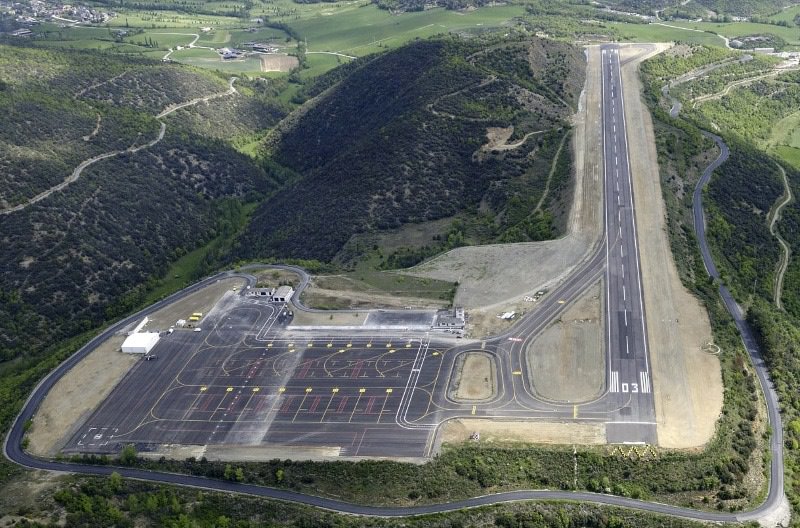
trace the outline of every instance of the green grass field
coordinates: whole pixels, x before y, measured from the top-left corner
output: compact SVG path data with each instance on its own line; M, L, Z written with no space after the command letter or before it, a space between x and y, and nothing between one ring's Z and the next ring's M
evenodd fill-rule
M784 21L788 22L793 23L795 16L800 15L800 5L795 5L782 10L775 14L770 16L769 19L777 21Z
M672 25L705 31L711 31L732 39L740 36L769 33L782 37L790 46L800 46L800 28L794 27L788 28L766 24L761 24L746 22L723 23L701 22L687 22L685 23L669 23Z
M772 129L770 136L762 146L770 152L778 156L799 169L800 169L800 112L796 112L777 122Z
M164 28L187 28L214 27L231 27L243 24L239 18L209 15L197 15L174 11L162 11L152 12L123 9L119 9L117 17L108 22L110 26L119 28L128 27L141 27L153 29Z
M775 153L784 160L799 170L800 170L800 148L793 147L787 146L779 146L774 149Z
M608 26L616 30L622 39L637 42L660 42L681 41L689 43L716 46L724 46L724 41L719 36L705 32L690 31L683 29L652 24L643 24L609 23ZM680 26L670 22L669 25Z
M523 15L524 10L522 6L487 7L464 13L439 9L434 9L423 12L405 13L401 15L393 15L372 5L368 5L351 11L336 13L327 16L321 15L296 21L291 25L308 41L308 49L312 51L333 51L356 56L361 56L390 47L396 47L416 38L423 38L442 33L456 31L477 30L501 26L510 22L514 17Z

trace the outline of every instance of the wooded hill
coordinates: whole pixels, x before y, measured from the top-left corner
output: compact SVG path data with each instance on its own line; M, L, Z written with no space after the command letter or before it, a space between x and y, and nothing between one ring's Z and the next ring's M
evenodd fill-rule
M797 390L800 368L798 348L800 329L800 206L796 199L784 208L775 227L791 248L791 255L782 288L782 310L775 304L775 286L781 258L781 247L769 228L772 212L784 193L783 170L795 199L800 191L800 172L765 147L764 141L781 120L795 113L800 96L800 77L790 72L766 78L750 66L742 68L735 53L717 48L677 46L643 64L642 70L659 138L659 161L674 253L685 284L705 299L712 316L720 311L716 285L711 284L700 260L691 226L691 193L702 170L718 154L717 149L698 135L701 129L713 131L723 137L730 149L730 157L714 173L704 195L708 240L724 282L744 309L761 342L761 351L770 368L770 375L778 392L784 424L786 490L795 517L800 511L800 402ZM715 64L719 68L669 92L683 100L683 109L676 119L666 113L672 102L662 97L661 88L668 81ZM719 99L692 106L690 98L699 94L720 93L734 81L747 78L754 81L729 90ZM716 335L724 335L735 328L726 314L717 326ZM737 343L721 354L722 361L736 353ZM709 157L701 160L699 151L708 149Z
M290 116L267 144L269 158L300 175L300 179L265 202L257 212L236 253L245 257L275 256L330 261L355 233L391 229L412 222L424 222L453 216L469 209L483 223L484 241L501 239L515 241L549 238L558 234L558 215L563 215L570 186L569 142L562 151L566 156L566 167L554 163L560 141L568 131L567 119L574 111L583 81L584 61L582 50L563 43L541 40L508 43L441 39L420 41L348 67L346 77L335 70L317 81L325 90L309 87L307 94L322 93L294 115ZM486 148L488 127L513 127L509 144L529 137L516 149ZM555 172L555 176L545 197L548 179Z
M687 3L680 0L603 0L601 3L613 8L625 11L636 12L644 14L652 14L656 10L666 10L670 13L670 8L675 8L684 12L701 13L706 16L709 10L718 15L748 16L757 15L768 15L776 12L784 7L795 3L790 0L691 0Z
M192 120L184 119L192 107L164 119L167 127L164 139L151 147L110 157L87 167L77 181L24 209L0 216L0 345L0 362L17 358L35 358L54 342L86 331L139 305L150 281L163 275L171 261L221 235L231 238L245 219L243 203L261 199L282 185L250 159L229 146L233 137L275 124L284 114L268 95L257 92L258 84L241 79L238 94L229 97L239 101L240 110L260 117L241 120L232 106L223 118L236 123L235 127L222 127L233 135L221 140L221 134L208 133L216 114L213 105L203 105L201 115ZM171 105L228 90L227 79L203 71L175 65L92 52L57 51L0 46L0 112L0 208L21 204L65 179L80 162L103 153L145 145L157 139L161 124L153 116Z

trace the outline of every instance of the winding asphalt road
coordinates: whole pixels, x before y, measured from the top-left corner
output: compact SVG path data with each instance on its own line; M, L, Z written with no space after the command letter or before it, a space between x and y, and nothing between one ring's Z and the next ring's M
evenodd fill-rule
M369 516L398 517L431 514L502 503L529 500L565 500L589 502L702 521L735 522L758 520L775 512L780 506L783 496L783 463L781 418L778 409L777 396L751 330L747 324L739 307L727 289L721 284L719 291L741 334L745 345L751 356L765 396L772 435L770 440L771 466L768 497L760 506L747 512L733 513L709 512L609 495L591 493L547 490L525 490L494 494L445 503L407 507L385 507L367 506L279 489L178 474L148 471L123 467L93 466L36 458L24 452L20 447L24 434L24 425L32 416L48 392L63 375L111 335L137 320L218 280L231 277L242 277L252 286L256 279L244 273L224 272L205 279L107 328L42 380L33 391L13 425L3 446L5 457L28 468L96 475L107 475L114 471L129 478L221 491L241 493L313 506L337 512ZM719 276L705 238L705 224L702 206L702 188L709 180L713 171L727 159L728 149L719 137L708 134L719 145L721 152L720 157L706 169L695 191L693 205L696 230L705 264L710 276L719 281ZM577 275L572 277L573 284L594 278L605 247L601 245ZM300 290L307 284L308 275L303 272Z

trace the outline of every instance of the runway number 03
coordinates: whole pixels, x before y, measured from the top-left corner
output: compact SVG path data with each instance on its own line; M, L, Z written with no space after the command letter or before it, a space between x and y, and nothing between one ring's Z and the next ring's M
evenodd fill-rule
M630 387L628 383L622 383L621 385L621 389L623 393L627 393L629 392L634 393L638 393L639 391L638 383L632 383L631 382Z

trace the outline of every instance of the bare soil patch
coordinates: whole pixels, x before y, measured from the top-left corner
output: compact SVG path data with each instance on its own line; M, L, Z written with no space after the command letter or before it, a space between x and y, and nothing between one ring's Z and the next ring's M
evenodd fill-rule
M395 295L388 293L379 293L375 291L356 291L352 289L328 289L317 286L316 280L312 280L302 298L303 302L306 306L327 309L405 308L410 307L417 309L440 308L446 305L446 301L416 297Z
M141 359L141 355L121 353L120 349L126 333L120 333L111 337L64 375L47 395L35 415L32 426L27 435L30 440L28 451L38 456L54 456L77 428L106 397L134 364ZM158 311L151 316L146 329L166 329L180 318L186 318L194 311L207 313L225 293L230 292L233 287L241 288L244 283L243 279L233 278L219 281L181 300Z
M152 331L159 330L164 330L174 325L179 318L187 320L192 313L197 312L207 314L226 292L232 291L234 287L239 291L246 285L246 280L239 278L231 278L221 280L176 302L165 307L151 315L144 329ZM199 324L203 324L201 319Z
M289 284L296 287L301 281L301 277L296 273L282 269L262 269L264 270L250 271L247 272L256 277L256 287L276 287L285 284Z
M28 451L36 455L48 457L54 456L69 438L76 428L108 395L116 384L141 357L137 354L126 354L119 351L126 335L114 335L63 376L47 395L34 416L33 424L27 434L30 441Z
M654 133L651 118L641 99L641 87L637 72L642 56L622 67L626 121L631 159L638 238L642 267L642 276L656 411L659 446L671 448L687 448L703 446L714 434L716 421L722 409L722 382L719 362L716 356L702 350L712 337L708 315L698 300L686 290L680 282L667 237L665 211L660 185ZM634 45L622 48L622 59L631 58L642 50ZM664 49L664 45L655 45L651 54Z
M38 470L28 471L8 481L0 490L0 526L12 526L24 519L30 522L36 522L49 526L54 520L50 517L55 511L59 514L56 523L63 526L66 520L66 513L56 505L53 499L53 493L59 488L66 484L68 478L66 474Z
M295 310L291 326L360 326L364 324L368 315L367 311L359 312L333 312L328 313L324 312L308 312Z
M472 351L461 354L456 361L454 369L454 376L448 389L449 395L454 400L471 402L487 400L496 395L496 365L493 357L488 353L481 351Z
M268 55L262 55L260 58L262 72L288 72L299 66L299 61L297 57L283 54L270 54Z
M546 399L567 402L579 402L591 400L601 394L604 386L605 372L605 357L603 349L601 307L601 289L599 283L588 290L567 309L558 320L553 323L530 344L526 352L527 356L529 375L535 393Z
M606 436L604 424L595 423L587 424L579 423L494 421L481 419L455 419L447 422L438 430L442 443L458 443L471 442L470 436L474 431L480 434L480 443L501 444L535 443L544 444L579 444L584 445L605 444Z

